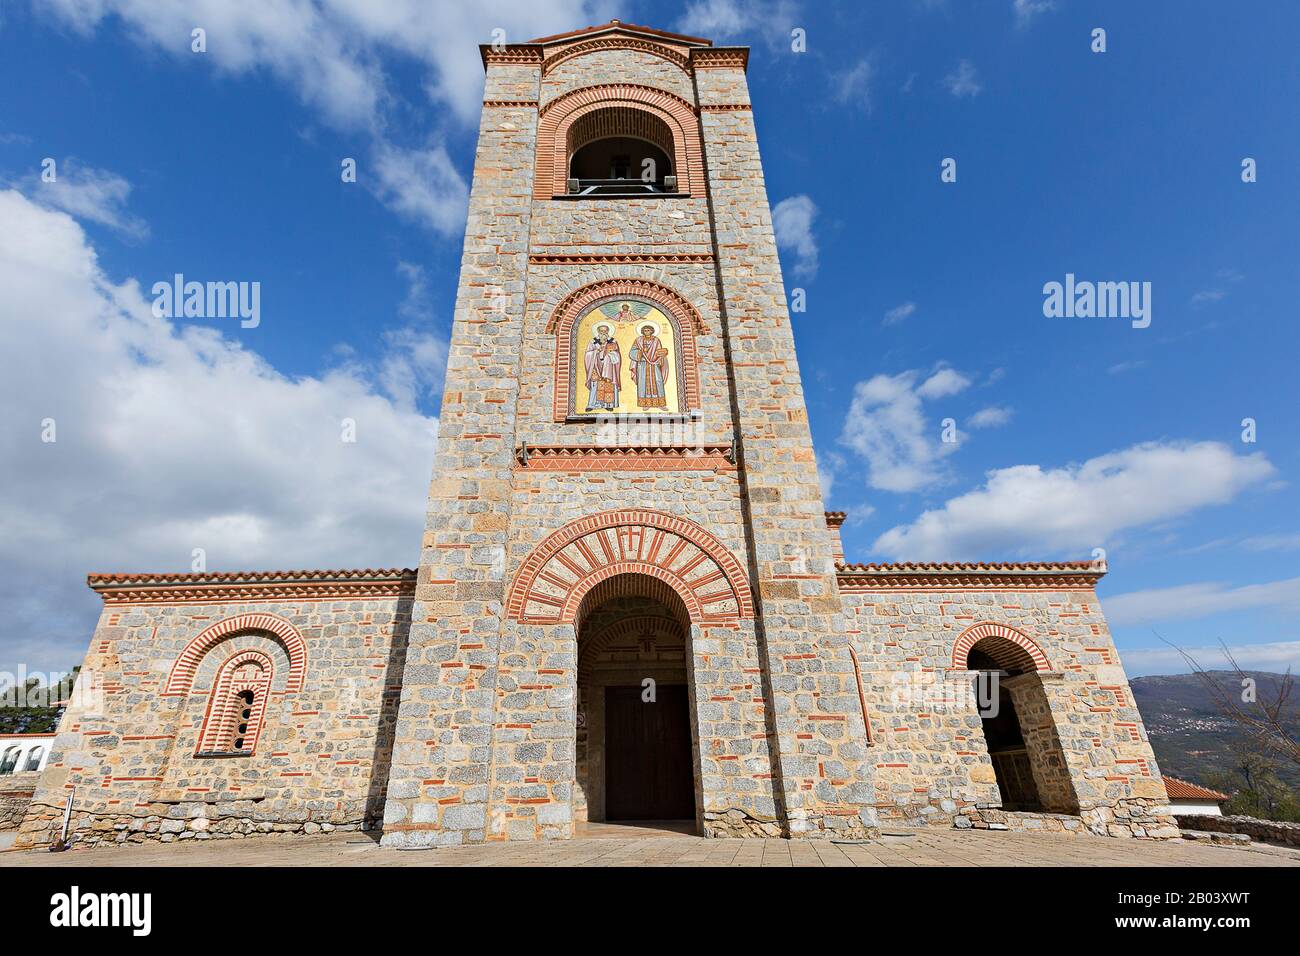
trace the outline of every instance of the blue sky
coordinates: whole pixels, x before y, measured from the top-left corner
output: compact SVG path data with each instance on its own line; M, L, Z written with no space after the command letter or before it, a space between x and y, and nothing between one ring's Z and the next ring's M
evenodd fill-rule
M482 86L476 46L500 26L513 41L618 18L752 46L749 79L788 286L807 289L808 310L794 319L827 506L851 512L845 536L851 560L1080 558L1104 547L1111 569L1100 590L1130 673L1181 670L1154 632L1193 649L1227 641L1245 665L1275 668L1300 660L1300 529L1295 317L1300 203L1293 166L1300 160L1300 11L1284 3L897 0L870 4L517 2L463 4L257 3L61 2L0 4L0 236L0 448L7 464L0 476L0 668L63 669L81 658L98 608L83 579L87 571L188 570L198 547L210 569L415 564ZM174 275L262 283L262 323L246 330L233 320L164 321L146 315L151 284ZM1151 282L1151 326L1114 318L1045 318L1042 287L1071 273L1082 280ZM358 443L339 443L340 418L358 422ZM207 53L190 52L190 29L207 29ZM358 182L340 182L342 158L358 160ZM56 160L58 183L40 182L44 158ZM943 159L956 159L957 182L940 182ZM1257 182L1241 182L1244 157L1257 160ZM941 442L942 419L955 419L958 441ZM1093 28L1106 29L1106 53L1091 52ZM38 440L46 417L57 422L57 442ZM790 50L794 27L806 30L807 52ZM1242 442L1242 419L1256 420L1257 441Z

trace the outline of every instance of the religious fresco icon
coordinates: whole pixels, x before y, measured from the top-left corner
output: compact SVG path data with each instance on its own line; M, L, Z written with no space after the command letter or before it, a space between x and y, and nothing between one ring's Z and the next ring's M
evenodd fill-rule
M573 398L572 414L677 414L687 410L680 406L678 356L680 352L677 330L673 322L651 302L629 298L619 298L595 305L582 315L576 324L572 345L573 351L571 394Z

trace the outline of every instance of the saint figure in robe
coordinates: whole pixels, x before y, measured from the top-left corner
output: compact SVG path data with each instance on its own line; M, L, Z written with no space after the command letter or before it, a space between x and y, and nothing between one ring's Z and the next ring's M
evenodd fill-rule
M596 327L593 339L585 353L586 382L589 392L587 411L613 410L619 405L620 377L622 358L618 343L613 338L610 327L602 324Z
M640 336L634 340L629 350L630 375L636 386L638 407L644 409L667 409L666 383L668 374L668 354L657 334L657 329L652 323L642 326Z

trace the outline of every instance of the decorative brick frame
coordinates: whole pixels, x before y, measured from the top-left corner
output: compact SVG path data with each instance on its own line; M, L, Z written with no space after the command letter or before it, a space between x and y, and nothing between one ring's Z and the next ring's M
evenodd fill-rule
M560 64L570 59L605 50L630 50L649 54L661 58L674 65L688 75L692 73L692 66L686 55L666 45L652 41L627 37L610 37L590 40L571 45L544 59L542 66L543 77L549 74Z
M534 199L543 200L567 193L569 153L569 129L580 117L597 110L615 108L635 109L651 113L667 125L673 137L673 163L678 182L678 192L697 197L704 195L701 137L697 112L691 104L675 95L652 87L630 84L608 84L581 88L558 97L539 109L534 182Z
M521 470L573 472L632 470L642 472L682 471L733 471L737 469L733 445L715 444L687 445L668 444L611 445L586 444L582 445L521 445L516 451L516 468Z
M679 381L686 412L700 408L697 335L707 334L708 329L699 313L689 301L672 289L655 281L642 279L611 279L585 285L569 293L554 310L545 331L556 336L554 387L554 421L563 422L570 415L571 389L575 361L573 336L580 316L602 302L620 298L636 298L657 306L673 325L678 351Z
M1009 642L1019 648L1020 652L1014 655L1016 664L1028 670L1043 673L1052 671L1047 657L1038 645L1026 634L1009 626L992 622L982 622L970 626L959 635L954 644L952 656L952 667L956 670L968 670L968 654L975 644L986 638L998 638Z
M237 652L221 665L216 675L196 748L195 754L232 752L227 742L232 739L239 714L237 695L245 691L253 692L251 712L240 752L254 753L263 724L274 671L273 663L270 657L261 651L251 649ZM235 673L241 666L255 662L259 667L258 676L252 680L236 679Z
M271 614L253 613L229 618L211 625L189 642L172 667L163 696L184 696L190 692L199 665L208 652L224 639L242 632L259 632L269 634L278 639L287 652L290 667L285 689L286 693L300 692L303 688L307 661L307 648L305 640L292 624Z
M621 574L644 574L671 585L685 604L693 623L718 623L753 617L753 596L741 564L717 539L696 523L657 511L631 509L604 512L571 521L539 543L520 567L507 599L507 615L518 623L547 624L574 623L583 598L598 583ZM676 563L684 544L693 545L699 553L680 567ZM585 558L581 564L560 553L574 543ZM717 570L691 580L690 576L707 559ZM713 610L715 604L733 601L737 610ZM538 590L539 581L562 593L562 597ZM527 613L531 602L551 609L542 613ZM713 590L719 580L725 580L726 590ZM601 533L613 529L613 539ZM678 540L670 545L668 535Z

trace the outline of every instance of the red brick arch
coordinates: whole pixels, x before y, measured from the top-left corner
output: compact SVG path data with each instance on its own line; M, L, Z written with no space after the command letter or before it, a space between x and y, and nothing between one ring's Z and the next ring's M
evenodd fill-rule
M707 334L708 330L698 310L684 297L669 287L649 279L611 279L588 284L572 291L556 307L545 330L556 336L554 391L554 421L564 421L570 413L571 386L574 364L574 347L573 336L579 317L602 301L628 297L637 298L653 304L669 318L675 328L678 351L681 397L687 411L700 408L697 335Z
M225 619L208 627L189 642L172 667L163 696L185 695L190 692L199 665L208 652L226 638L245 632L269 634L279 640L286 650L290 667L285 692L300 692L304 684L307 659L306 641L292 624L271 614L253 613Z
M645 111L658 118L668 127L673 139L672 159L679 192L698 197L704 194L701 141L698 116L691 104L671 93L651 87L631 84L609 84L582 88L562 95L541 108L538 128L533 198L542 200L567 193L570 127L585 115L594 111L613 108Z
M583 598L600 583L622 574L648 575L672 587L682 600L693 623L714 623L753 617L752 593L742 567L728 549L702 527L686 519L651 510L633 509L603 512L571 521L538 544L520 567L508 597L507 612L510 618L525 624L574 624Z
M952 658L952 667L957 670L968 670L968 654L979 641L992 637L1002 642L1009 642L1013 647L1002 645L1003 653L994 658L1006 658L997 662L1005 666L1009 664L1027 671L1049 672L1051 668L1046 656L1039 646L1028 635L1007 625L991 622L982 622L970 626L960 634L954 643Z

